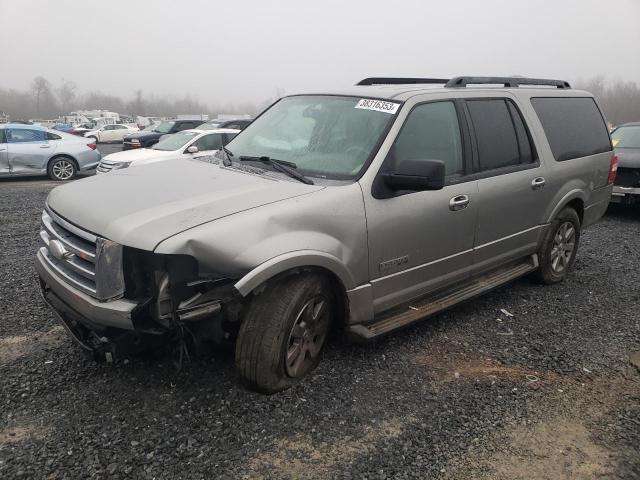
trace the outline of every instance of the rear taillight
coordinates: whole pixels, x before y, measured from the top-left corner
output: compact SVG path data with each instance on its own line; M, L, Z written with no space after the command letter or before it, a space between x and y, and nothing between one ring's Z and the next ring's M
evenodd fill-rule
M89 144L86 145L91 149L94 150L97 148L97 144L95 143L91 143Z
M608 177L607 184L610 185L614 183L616 177L618 166L618 158L616 155L612 155L611 159Z

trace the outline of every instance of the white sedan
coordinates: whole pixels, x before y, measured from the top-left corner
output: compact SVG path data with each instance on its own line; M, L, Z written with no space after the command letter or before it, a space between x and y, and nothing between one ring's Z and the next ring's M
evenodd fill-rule
M122 124L112 124L110 125L105 125L97 129L84 133L84 137L93 138L96 143L101 142L122 142L124 137L138 131L138 128Z
M206 131L193 129L164 136L160 141L149 148L127 150L107 155L103 157L95 172L99 174L130 167L135 167L157 162L182 158L195 158L213 155L241 131L236 129L219 129Z

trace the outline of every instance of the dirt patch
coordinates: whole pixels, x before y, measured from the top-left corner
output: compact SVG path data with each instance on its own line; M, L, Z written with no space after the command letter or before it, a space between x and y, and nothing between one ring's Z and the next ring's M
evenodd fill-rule
M300 479L331 478L331 473L338 464L348 463L357 456L364 455L376 447L378 443L394 439L400 436L406 427L416 422L414 417L386 420L370 428L359 438L345 437L333 443L313 441L308 435L298 434L289 439L283 439L275 443L268 451L262 452L248 462L248 469L250 473L243 478L264 478L266 471L270 478Z
M0 365L10 363L18 359L28 355L35 350L55 348L61 345L65 340L66 335L63 326L56 326L45 332L37 332L29 335L0 338Z
M529 383L556 381L559 377L555 372L534 370L522 366L512 365L505 365L491 358L473 358L461 353L434 353L426 355L419 355L413 358L413 363L427 369L426 374L431 378L439 382L445 382L457 380L494 380L498 379L519 380Z
M6 445L21 442L26 440L41 439L47 434L47 428L40 427L33 425L20 425L0 430L0 445Z

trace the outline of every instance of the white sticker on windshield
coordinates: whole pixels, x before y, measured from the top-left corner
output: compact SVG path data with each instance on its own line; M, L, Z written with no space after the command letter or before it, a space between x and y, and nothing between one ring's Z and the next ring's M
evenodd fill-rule
M372 110L391 114L395 114L401 104L379 100L369 99L362 99L356 104L355 108Z

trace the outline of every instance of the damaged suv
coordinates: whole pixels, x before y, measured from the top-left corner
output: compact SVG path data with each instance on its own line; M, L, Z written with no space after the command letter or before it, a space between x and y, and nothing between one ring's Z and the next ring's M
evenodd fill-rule
M617 166L603 116L590 93L572 90L565 81L516 78L459 77L450 80L403 78L370 78L343 92L291 96L280 99L213 157L206 159L178 159L94 177L56 188L50 193L42 217L41 246L36 263L43 295L81 347L101 357L135 353L157 344L193 349L207 342L236 341L236 367L245 384L262 392L275 392L296 383L316 366L331 329L360 340L375 338L529 273L548 284L563 281L575 260L581 229L597 221L607 209Z

